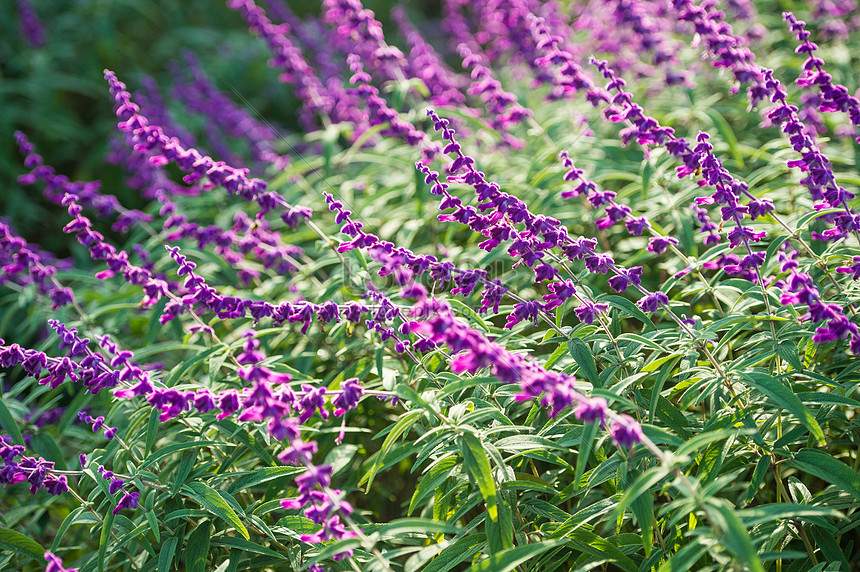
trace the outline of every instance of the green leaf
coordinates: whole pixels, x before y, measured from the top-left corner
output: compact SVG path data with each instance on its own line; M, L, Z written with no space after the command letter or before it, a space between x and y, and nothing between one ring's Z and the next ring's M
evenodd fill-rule
M78 507L70 512L60 525L51 546L50 551L55 553L60 546L64 535L75 519L78 516L86 510L82 507Z
M482 548L486 541L486 536L480 532L476 534L471 534L460 539L443 549L423 570L423 572L448 572L462 562L471 558Z
M138 469L142 470L159 460L176 452L195 448L213 447L230 444L225 442L205 441L191 441L189 442L173 444L163 448L154 453L143 461Z
M581 481L583 475L593 448L593 444L599 429L599 423L588 423L583 426L582 435L580 441L577 457L573 485L575 491L579 488Z
M436 414L436 410L433 406L420 396L414 388L404 383L398 383L395 388L395 392L397 396L407 401L415 404L421 407L430 413L431 416Z
M393 521L379 528L377 532L380 536L393 535L395 536L407 533L413 533L430 534L441 533L456 534L460 529L450 524L430 519L422 518L402 518Z
M175 537L171 537L164 542L160 548L158 562L158 572L170 572L172 562L179 539Z
M633 484L625 491L621 500L615 508L612 516L607 520L614 523L623 513L626 508L641 495L646 494L650 494L649 489L655 485L668 474L668 469L662 465L658 465L649 469L640 475Z
M4 402L3 394L0 394L0 425L11 437L15 444L23 446L25 445L22 434L14 418Z
M106 552L108 547L111 532L115 516L112 512L108 512L104 519L100 535L98 555L98 566L99 572L104 572L106 556Z
M528 544L504 550L490 557L475 564L468 569L467 572L479 572L483 571L500 572L507 572L513 569L520 564L529 560L545 552L562 544L560 541L546 541L538 543Z
M267 548L251 541L237 537L229 536L217 536L212 539L211 544L218 546L224 546L239 549L246 552L251 552L281 559L288 559L285 555ZM231 552L231 561L232 559L232 550Z
M603 297L600 301L609 303L614 308L621 310L634 317L643 323L648 331L655 328L655 327L651 319L634 303L622 297L613 295Z
M807 212L797 221L796 226L799 229L805 229L807 224L808 223L813 220L831 214L840 213L844 211L839 208L831 208L818 211Z
M706 509L711 520L722 531L721 541L728 550L734 554L737 563L753 572L764 572L764 568L758 556L754 545L745 527L734 511L723 503L711 503Z
M424 476L420 480L412 497L407 514L411 514L419 502L427 495L434 490L445 481L458 463L457 457L451 456L442 459L430 468Z
M809 474L822 479L849 493L860 501L860 474L845 464L824 452L812 449L804 449L796 454L794 458L787 461L788 465L803 471Z
M154 409L150 412L145 437L145 455L149 455L155 442L157 434L157 431L160 425L159 416L159 409Z
M804 369L801 362L797 345L791 341L785 340L778 343L776 349L779 357L791 365L795 370L800 371Z
M551 440L537 435L513 435L515 436L505 437L494 442L493 445L500 450L508 452L515 452L536 449L564 449Z
M642 371L653 365L655 369L662 367L662 370L652 389L651 401L649 409L648 423L653 424L654 419L661 396L661 393L665 384L678 361L683 357L683 354L673 354L656 360L645 366Z
M821 506L789 503L771 503L763 505L737 511L737 516L742 520L746 527L751 527L761 523L792 519L808 521L831 529L834 533L837 529L823 519L832 518L836 519L845 517L839 511Z
M764 454L758 461L754 470L746 498L747 502L750 502L754 498L766 475L770 467L771 459L770 455Z
M811 528L814 544L821 552L830 564L825 570L836 572L842 570L851 570L851 566L848 558L843 551L843 547L837 541L832 532L827 530L823 530L817 526L812 526ZM856 558L852 558L851 561L856 562ZM849 554L854 551L849 548Z
M602 537L590 531L583 528L578 528L567 533L567 537L572 544L579 550L585 553L614 563L626 572L638 572L638 568L634 562L616 546Z
M806 427L821 446L825 445L825 438L822 430L815 418L791 389L775 378L764 373L753 372L740 374L746 382L772 399L778 404L799 419L802 424Z
M203 523L196 526L189 536L184 556L187 572L205 572L206 561L210 546L211 528L211 522L207 520Z
M744 162L738 144L737 138L728 121L717 111L712 108L703 111L711 120L728 146L730 152L737 163L739 169L744 169Z
M600 382L594 358L588 345L580 338L574 337L567 343L568 349L575 362L579 365L582 374L594 387L600 387Z
M485 527L487 535L489 554L496 554L502 551L513 547L513 535L512 514L511 510L503 498L499 498L497 504L499 511L499 518L494 520L485 520Z
M369 490L377 471L381 469L383 465L384 458L396 441L416 423L424 414L421 410L416 409L403 413L386 437L373 465L363 480L367 479L367 490ZM405 385L401 385L397 387L405 387L412 388Z
M197 450L195 449L184 451L178 468L174 476L174 481L172 490L172 494L175 496L178 492L192 470L197 459Z
M243 475L228 486L227 491L232 494L241 490L266 482L282 477L297 475L305 471L305 467L292 467L282 466L280 467L264 467Z
M459 447L464 460L464 466L477 483L486 504L489 517L495 522L498 518L498 510L495 483L492 476L488 457L479 438L472 433L466 432L457 438Z
M688 440L680 447L676 450L676 455L681 456L691 454L713 442L728 438L737 432L723 429L699 434Z
M34 559L44 564L44 557L45 549L38 543L26 536L16 531L4 528L0 528L0 548L14 552Z
M247 540L249 540L249 534L246 528L234 510L224 499L219 492L200 482L192 482L182 486L182 488L188 496L217 516L233 526Z
M681 548L659 567L659 572L685 572L691 569L708 549L708 545L703 545L701 541L694 541Z
M208 361L208 374L210 382L216 382L219 378L221 369L227 359L231 355L228 347L223 345L218 348L216 352L212 354Z
M155 514L153 510L146 510L145 513L146 519L149 526L150 531L155 535L156 542L161 542L160 533L160 528L157 522Z
M679 353L675 353L665 356L661 357L657 359L653 360L641 368L641 371L648 372L652 372L658 369L664 364L669 361L674 359L679 360L685 354Z

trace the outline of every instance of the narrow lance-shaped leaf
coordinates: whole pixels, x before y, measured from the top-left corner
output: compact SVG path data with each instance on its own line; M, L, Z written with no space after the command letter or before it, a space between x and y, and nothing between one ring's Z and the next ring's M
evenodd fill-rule
M470 475L474 478L485 501L489 518L495 522L498 518L498 512L495 483L492 477L489 460L478 437L471 433L466 432L458 438L460 450L464 460L464 465Z

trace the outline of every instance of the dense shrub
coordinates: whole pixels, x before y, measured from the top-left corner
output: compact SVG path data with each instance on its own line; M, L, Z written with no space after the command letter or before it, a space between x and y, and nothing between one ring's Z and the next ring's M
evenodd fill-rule
M447 0L423 13L397 7L381 21L356 0L324 0L318 14L296 14L282 1L230 0L224 5L133 3L145 24L85 1L52 11L49 2L19 0L4 7L3 74L10 76L3 171L10 176L0 226L0 346L1 568L16 570L322 570L725 570L848 571L858 559L858 397L860 225L856 207L858 7L855 2L634 1ZM162 31L148 54L143 29ZM79 73L58 69L80 57Z

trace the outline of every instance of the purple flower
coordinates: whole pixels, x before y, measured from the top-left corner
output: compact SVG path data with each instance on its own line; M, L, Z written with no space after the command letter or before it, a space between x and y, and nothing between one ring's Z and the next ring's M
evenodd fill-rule
M614 418L610 429L610 433L613 443L617 446L628 449L633 447L637 443L642 443L645 439L640 425L632 417L623 414Z
M538 324L538 317L544 306L540 302L532 300L528 300L514 305L513 313L508 315L505 328L510 329L515 325L524 320L532 321L536 327Z
M326 419L329 415L328 411L324 408L326 387L314 387L307 384L302 385L303 394L299 400L297 408L301 411L299 419L299 423L303 423L312 417L316 411L319 411L321 418Z
M43 486L48 493L54 496L58 496L69 491L67 478L64 474L57 477L50 475L43 481Z
M668 297L662 291L657 291L646 296L638 301L637 305L645 312L653 313L659 309L661 305L665 306L668 305L669 301Z
M604 274L609 271L610 266L614 264L613 258L607 254L593 254L585 258L585 265L589 272Z
M46 567L45 572L77 572L77 569L68 569L63 567L63 563L61 559L50 552L45 552L44 557L48 563Z
M594 303L587 301L573 309L578 319L585 324L592 324L597 316L608 311L609 305L608 303Z
M581 398L574 412L577 418L584 423L599 423L602 427L609 414L609 410L606 400L600 397Z
M565 301L573 297L576 293L576 289L573 280L564 280L564 281L549 283L548 288L552 294L542 296L546 302L546 309L548 310L563 305Z
M627 231L632 235L638 236L644 234L642 233L651 228L649 221L644 217L637 217L626 221L625 224Z
M492 307L494 313L498 313L498 308L507 290L498 279L493 279L493 280L485 284L485 288L481 296L482 303L479 309L479 313L485 313Z
M109 494L113 495L115 493L123 488L124 482L123 480L112 476L109 488Z
M238 393L234 390L229 390L222 393L217 407L222 411L216 417L220 420L228 417L240 409Z
M357 378L351 378L344 381L340 384L341 393L332 400L332 403L336 408L333 415L337 416L341 416L346 412L355 407L358 403L360 398L363 393L363 389L359 383Z
M852 264L849 266L841 267L837 267L837 272L842 273L852 274L853 275L852 279L856 281L860 276L860 256L854 256L852 259Z
M131 493L126 493L121 499L117 505L111 512L116 515L124 508L137 508L138 504L139 497L139 493L135 491Z
M660 236L649 238L649 243L647 249L649 251L659 254L663 253L670 245L675 245L679 244L678 238L670 237L665 237Z
M740 245L742 243L752 243L757 242L763 239L767 233L763 231L756 233L751 227L739 225L732 229L727 235L730 241L730 246L733 247Z
M639 266L628 269L619 269L619 274L608 279L608 283L615 291L620 293L625 291L630 284L638 285L641 284L641 276L644 269L640 266Z

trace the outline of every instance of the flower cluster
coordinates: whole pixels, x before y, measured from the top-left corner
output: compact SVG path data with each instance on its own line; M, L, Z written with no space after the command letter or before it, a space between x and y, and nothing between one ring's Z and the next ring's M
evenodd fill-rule
M392 10L392 16L410 48L410 52L406 55L407 65L406 70L410 77L421 79L430 93L429 100L431 104L442 106L454 106L462 109L466 108L465 97L461 90L463 82L461 77L457 75L445 64L444 60L413 26L409 21L405 9L401 6L395 6Z
M258 163L273 165L277 170L281 170L289 164L291 159L286 155L280 155L275 151L273 138L277 136L271 128L260 122L216 88L200 66L193 52L185 52L183 67L191 71L191 81L186 84L176 84L172 93L190 109L205 116L208 120L205 125L217 126L228 138L243 140L248 144L251 158ZM221 140L220 135L209 139L216 141Z
M104 416L99 416L95 419L85 411L80 411L78 414L78 419L83 422L91 425L93 432L98 432L102 429L105 437L109 440L113 439L118 429L117 427L110 427L105 425L105 420Z
M509 132L510 126L521 122L532 115L531 111L521 105L515 95L504 90L501 84L496 78L479 51L475 51L465 44L459 44L458 49L464 69L470 70L472 81L467 94L477 95L488 113L491 126L501 134L506 143L511 145L515 148L521 148L523 144L517 141Z
M98 465L97 472L102 479L109 481L108 493L112 496L118 493L124 493L111 512L115 515L123 509L129 508L132 509L138 507L140 493L136 491L131 492L125 491L125 481L116 476L113 472L108 470L104 466ZM86 468L86 459L82 455L81 462L82 468Z
M59 284L54 278L58 269L58 264L64 264L64 261L57 261L52 254L42 251L33 245L28 245L27 241L17 235L9 224L0 221L0 267L4 273L0 277L0 283L13 283L23 286L34 283L39 293L50 296L51 304L51 309L55 310L74 301L74 296L72 290Z
M296 94L302 102L301 122L308 128L314 128L318 116L330 116L335 103L312 68L303 57L300 49L291 42L285 33L287 29L282 26L274 25L268 18L264 10L256 5L252 0L229 0L228 7L239 12L251 30L265 42L274 57L269 62L272 67L279 68L282 72L279 78L282 82L295 84Z
M54 463L39 457L30 457L24 456L25 447L21 445L9 445L5 439L6 435L1 435L0 440L0 457L3 461L3 465L0 469L0 483L6 486L22 482L29 482L31 494L35 494L42 488L52 495L61 495L69 490L67 477L63 474L57 473L54 468Z
M125 536L97 549L90 539L62 554L82 569L95 569L97 556L150 569L186 540L158 532L175 519L202 518L214 542L202 565L262 566L273 546L295 566L320 572L323 559L348 560L353 569L489 566L536 533L564 534L567 511L534 497L581 507L598 498L605 479L618 499L645 482L650 525L635 503L618 512L593 515L594 528L613 527L618 538L585 554L577 544L531 543L571 563L592 557L631 570L700 550L705 566L736 556L725 522L736 520L762 555L775 546L809 552L795 567L844 558L837 550L816 551L803 532L752 526L718 484L735 469L768 460L807 474L825 451L839 455L851 426L824 423L849 403L825 394L850 379L860 348L860 323L855 315L860 256L847 245L860 235L849 141L829 141L860 126L860 99L812 41L860 23L856 0L820 0L804 13L843 21L808 25L786 11L787 30L763 36L750 0L593 1L443 0L439 22L410 21L406 8L394 9L395 37L360 0L323 0L321 15L296 15L283 0L226 0L232 21L256 35L230 58L268 50L272 76L254 74L262 109L276 107L285 138L239 103L245 95L220 90L201 49L166 66L171 87L145 77L134 96L111 70L104 70L117 123L107 160L123 169L127 189L110 196L100 181L74 181L50 167L22 132L14 135L25 167L18 183L42 185L38 195L69 214L62 230L82 271L42 250L5 220L0 221L0 286L13 305L0 330L20 343L0 342L3 389L0 483L63 496L49 501L71 515L58 531L55 549L71 524L147 506L134 520L156 543L128 543L127 518L114 520ZM362 486L373 496L401 463L411 463L418 481L408 509L459 531L400 522L355 505ZM21 31L39 51L22 51L20 69L56 59L28 0L17 0ZM786 44L802 63L795 97L752 52ZM738 439L714 441L718 417L743 421L777 448L765 458ZM687 499L697 501L699 524L669 535ZM699 460L717 451L734 459L703 479ZM636 531L663 549L607 547ZM686 498L668 505L659 493L668 478ZM745 133L749 105L765 118L759 131ZM716 75L730 79L731 93L709 94ZM47 572L67 572L59 556L46 552ZM120 168L103 173L85 162L80 169L112 182ZM784 390L803 403L779 415ZM385 438L374 457L361 459L374 435ZM52 439L72 422L75 444ZM771 499L751 485L749 503ZM78 458L81 470L65 470L65 456Z
M112 71L105 70L105 78L109 83L111 93L115 100L117 117L121 120L119 124L120 130L129 132L135 145L135 150L156 153L150 160L159 164L174 163L187 174L184 178L185 182L191 183L205 177L210 181L205 187L223 186L228 192L257 203L264 214L276 208L281 208L286 223L294 226L303 219L311 218L310 209L290 206L279 194L267 190L267 184L260 179L247 177L248 170L244 168L236 168L203 155L194 148L187 149L180 144L178 140L167 136L159 126L149 124L148 119L138 113L139 107L133 103L124 83L120 82Z
M372 10L364 8L359 0L323 0L323 20L336 27L338 35L349 41L351 51L359 56L374 72L378 72L383 80L405 79L404 68L407 62L402 52L396 47L386 43L381 23L376 19Z
M644 289L639 278L642 269L626 269L616 264L611 255L593 252L597 241L583 237L572 238L557 219L532 213L524 201L500 190L497 184L486 181L484 174L475 168L475 160L463 153L447 120L441 118L431 109L427 114L433 119L435 128L449 142L443 152L457 155L449 167L449 181L468 183L473 187L481 203L478 208L462 205L462 201L448 193L447 186L439 181L437 173L419 163L417 167L433 185L432 193L446 196L439 208L456 208L453 214L439 216L440 220L459 221L487 237L479 246L489 251L505 240L512 240L507 252L513 257L520 258L514 266L523 263L534 270L536 282L553 281L559 276L558 270L546 261L547 254L556 246L561 248L568 260L582 260L590 273L604 274L610 271L620 277L613 282L615 290L622 291L632 284L648 299L647 303L640 300L640 307L652 313L660 307L667 308L668 299L661 291L653 294ZM542 304L532 301L522 301L514 305L513 318L508 320L507 327L511 327L526 318L532 319L544 309ZM628 216L629 210L610 202L615 193L595 190L589 200L596 206L610 203L609 219ZM556 301L560 292L573 294L580 301L583 315L592 316L599 305L589 302L567 289L554 290ZM527 230L517 232L511 223L522 223ZM489 209L496 211L488 215L478 213ZM655 308L654 299L661 303Z
M860 99L850 94L849 90L845 86L833 83L832 76L824 70L824 62L821 58L814 55L819 47L810 40L810 32L805 29L805 22L796 18L791 12L784 12L783 16L800 43L795 52L807 55L807 59L804 63L801 75L795 82L799 85L805 87L817 86L820 96L817 100L817 109L822 112L847 112L850 122L855 126L860 126Z
M66 194L75 194L83 208L94 209L100 217L108 217L114 214L118 215L118 220L113 226L113 230L126 232L131 226L152 221L152 216L137 210L129 210L122 207L115 196L100 193L101 181L70 181L66 176L57 174L53 167L45 164L43 158L34 152L34 147L23 132L16 132L15 136L20 152L24 157L24 164L32 171L17 178L20 184L32 184L39 183L45 186L44 195L50 201L59 205Z
M371 76L365 72L359 55L353 53L348 56L347 61L352 73L350 83L355 86L355 91L366 103L369 115L368 126L387 125L382 133L401 139L409 145L423 148L426 157L431 161L436 152L431 149L425 133L417 129L409 122L401 117L397 111L389 107L387 103L379 94L379 90L370 84Z

